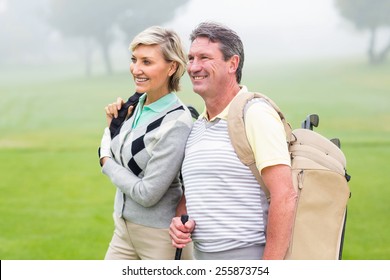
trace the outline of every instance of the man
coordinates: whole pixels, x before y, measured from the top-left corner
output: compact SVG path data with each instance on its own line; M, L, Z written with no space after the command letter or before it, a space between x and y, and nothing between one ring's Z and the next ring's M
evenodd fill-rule
M195 123L187 142L182 170L185 189L185 195L177 209L177 216L187 212L190 218L184 226L178 216L173 219L170 228L172 244L180 249L193 240L195 259L283 259L288 249L297 195L293 187L289 157L284 129L278 115L272 107L259 99L249 106L245 114L245 127L248 139L254 152L258 169L270 193L270 203L249 168L242 164L234 151L228 135L227 120L229 105L236 95L243 94L249 90L240 84L244 59L243 45L239 36L232 29L216 23L205 22L199 25L190 35L191 45L188 57L187 71L193 85L193 90L202 97L205 103L205 111Z

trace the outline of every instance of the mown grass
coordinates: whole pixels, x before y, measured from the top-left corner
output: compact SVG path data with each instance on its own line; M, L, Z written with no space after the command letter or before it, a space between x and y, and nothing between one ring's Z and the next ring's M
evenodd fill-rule
M71 75L64 70L63 76L51 68L43 68L47 70L19 72L15 70L7 71L0 79L1 102L0 107L0 192L0 259L102 259L112 234L113 226L111 217L115 190L107 178L101 174L97 159L97 149L105 122L103 107L118 96L128 96L132 91L133 85L127 72L109 76L98 76L87 79ZM250 65L245 68L243 82L252 90L261 91L275 100L282 109L293 127L298 127L308 113L320 114L320 125L316 130L329 137L339 137L346 155L348 172L353 176L350 185L352 196L349 202L347 227L343 259L390 259L390 229L389 225L390 197L388 162L390 153L390 66L371 67L358 61L328 62L294 65ZM183 91L178 94L186 104L193 104L201 111L202 107L201 99L192 93L189 81L185 75L183 82Z

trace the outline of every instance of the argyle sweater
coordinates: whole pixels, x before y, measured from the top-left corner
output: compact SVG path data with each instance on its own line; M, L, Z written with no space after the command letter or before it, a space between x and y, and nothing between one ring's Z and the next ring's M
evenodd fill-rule
M114 206L115 214L133 223L156 228L168 228L172 219L175 215L176 207L182 195L182 186L179 177L179 173L184 156L185 145L193 123L190 112L178 99L171 107L159 113L146 124L132 128L133 122L137 112L123 124L119 134L112 139L111 144L112 157L102 166L102 172L108 176L117 189ZM141 109L137 106L136 110Z

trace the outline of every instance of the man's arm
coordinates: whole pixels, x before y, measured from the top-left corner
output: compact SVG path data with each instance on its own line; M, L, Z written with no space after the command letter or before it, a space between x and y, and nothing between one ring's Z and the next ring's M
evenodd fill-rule
M297 194L293 187L291 169L288 165L276 165L264 168L261 173L263 180L270 192L271 199L269 208L266 238L266 244L264 252L263 259L276 259L280 260L284 259L288 249L291 237L294 217L296 208Z
M184 193L183 194L181 200L180 200L178 205L177 206L176 211L176 215L177 217L181 217L181 215L186 214L187 214L186 203L186 199Z
M182 224L180 216L187 213L186 206L186 199L184 193L179 203L176 210L176 214L177 216L173 218L170 227L169 232L172 241L172 245L177 248L184 248L188 243L192 241L191 234L195 227L195 221L190 219L185 225Z

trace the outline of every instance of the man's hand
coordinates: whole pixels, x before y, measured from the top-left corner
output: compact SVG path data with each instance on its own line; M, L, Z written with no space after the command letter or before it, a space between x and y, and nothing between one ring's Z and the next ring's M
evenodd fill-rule
M195 222L194 220L190 220L188 221L183 225L180 217L174 217L172 220L169 231L170 237L171 235L172 245L177 248L183 248L189 243L192 241L191 236L191 234L195 227Z

